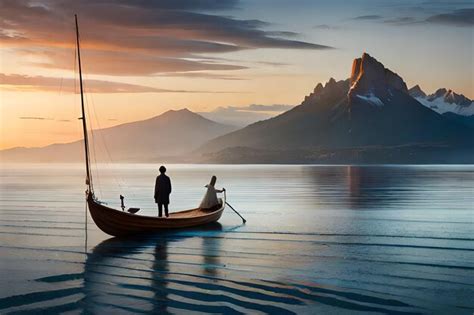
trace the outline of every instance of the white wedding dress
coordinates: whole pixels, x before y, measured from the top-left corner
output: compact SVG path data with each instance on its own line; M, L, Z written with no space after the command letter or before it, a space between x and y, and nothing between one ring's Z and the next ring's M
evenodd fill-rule
M217 192L221 192L224 190L218 190L213 186L208 184L208 185L204 186L208 189L207 190L201 203L200 206L201 209L209 209L214 207L220 205L220 202L218 197L217 196Z

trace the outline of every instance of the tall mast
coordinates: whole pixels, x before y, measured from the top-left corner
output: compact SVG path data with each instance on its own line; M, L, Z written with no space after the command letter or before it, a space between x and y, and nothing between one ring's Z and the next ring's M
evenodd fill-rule
M80 84L81 104L82 116L81 118L82 122L84 137L85 156L86 168L86 183L89 188L89 192L93 192L92 179L90 169L89 146L87 128L86 121L86 117L84 103L84 98L83 85L82 76L81 57L80 52L79 33L77 15L75 14L76 38L77 51L78 61L79 72Z

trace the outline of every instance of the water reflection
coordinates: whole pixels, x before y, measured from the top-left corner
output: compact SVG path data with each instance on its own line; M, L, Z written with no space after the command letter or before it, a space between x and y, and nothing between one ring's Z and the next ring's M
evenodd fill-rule
M153 313L157 314L161 314L166 312L168 303L167 304L168 296L166 288L168 284L167 281L167 273L169 272L168 259L168 243L166 239L160 238L156 243L154 251L154 260L153 264L152 273L151 287L154 291L154 302Z
M401 168L394 166L346 166L344 167L317 167L311 168L308 174L312 183L319 204L328 205L332 206L337 205L341 208L348 209L372 209L379 208L381 209L397 205L402 202L407 202L418 196L414 193L419 193L419 187L430 184L430 179L421 176L417 176L417 169L411 169ZM334 196L338 196L340 200L335 200ZM413 191L414 186L418 191Z
M348 204L352 209L375 208L388 206L391 202L395 202L399 195L395 193L395 187L402 183L393 183L393 176L387 176L394 171L386 168L376 168L356 166L347 166L346 171L346 176L348 184L348 189L349 193L348 198Z
M402 313L435 313L442 309L446 313L472 313L474 286L472 256L474 167L468 166L201 166L175 167L174 181L177 185L174 208L185 208L199 201L202 191L198 178L206 178L212 167L231 193L231 203L248 218L248 224L234 232L227 227L241 222L230 210L221 219L224 229L171 232L140 239L105 241L86 254L83 250L84 207L79 168L72 173L68 168L54 174L47 168L10 171L0 182L1 189L9 192L2 200L0 212L2 238L0 272L4 284L0 299L0 313L82 313L86 314L139 313L183 313L189 311L208 313L349 313L353 312ZM149 204L149 177L155 166L122 165L113 172L128 178L135 188L137 207ZM96 244L106 236L90 221L89 242ZM118 191L109 190L103 193L117 203ZM51 178L45 187L44 178Z
M206 237L202 239L203 257L203 268L204 266L203 273L209 276L215 277L219 276L219 270L218 266L220 265L220 259L219 252L221 249L221 238L212 238Z
M223 230L219 222L199 228L188 230L184 233L178 232L168 232L129 239L111 238L97 245L87 257L84 270L84 299L87 310L93 313L101 313L118 309L122 311L136 312L145 310L156 314L167 313L170 302L176 307L176 301L170 300L169 293L177 291L169 286L169 276L176 273L171 270L169 249L171 243L184 242L203 233L211 233L212 238L204 237L201 248L204 259L203 270L206 275L217 276L216 268L219 264L219 240L217 236ZM141 307L134 309L138 302ZM184 303L180 308L186 308Z

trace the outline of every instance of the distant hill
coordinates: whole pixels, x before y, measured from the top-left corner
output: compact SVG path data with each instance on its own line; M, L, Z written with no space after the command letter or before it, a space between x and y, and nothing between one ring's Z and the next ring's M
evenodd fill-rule
M292 105L275 104L269 105L264 105L253 104L245 106L233 106L219 107L209 112L197 112L204 117L223 124L236 126L242 128L250 124L276 116L292 108Z
M364 53L362 57L354 60L350 78L342 81L331 79L324 85L318 84L312 93L298 106L276 117L250 125L244 128L211 140L200 149L205 159L215 162L232 162L238 159L256 163L263 159L265 163L272 162L306 162L344 163L385 162L395 163L399 161L406 163L414 162L418 163L439 161L443 163L474 161L473 151L472 129L445 117L425 106L411 96L403 79L368 54ZM419 98L424 96L417 90ZM295 156L294 152L300 152L300 156ZM370 154L378 158L373 159Z
M91 146L98 162L103 161L109 161L109 155L113 161L123 161L150 162L159 159L174 159L196 149L206 141L234 130L234 127L214 122L186 109L178 110L171 110L160 115L146 120L128 123L100 130L96 130L92 133ZM75 142L62 144L55 144L39 148L17 148L0 151L0 160L4 162L66 162L83 161L83 143L81 139Z

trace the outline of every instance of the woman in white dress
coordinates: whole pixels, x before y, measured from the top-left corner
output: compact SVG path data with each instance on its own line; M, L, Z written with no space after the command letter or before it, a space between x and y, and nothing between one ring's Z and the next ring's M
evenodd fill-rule
M220 206L220 202L217 196L217 192L221 193L225 191L225 189L219 190L215 188L216 178L216 176L212 176L211 180L209 184L205 186L207 189L206 193L200 205L201 210L202 209L207 209L207 210L215 208L216 206Z

